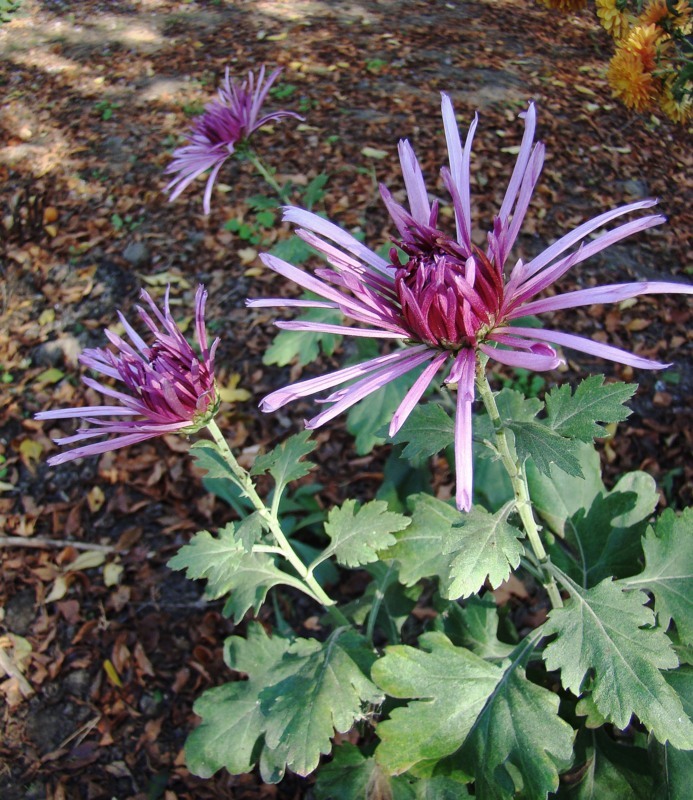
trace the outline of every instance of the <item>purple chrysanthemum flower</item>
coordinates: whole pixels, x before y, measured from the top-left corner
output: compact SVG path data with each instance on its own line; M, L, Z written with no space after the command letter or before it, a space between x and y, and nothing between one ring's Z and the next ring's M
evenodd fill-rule
M155 338L149 346L119 312L120 321L134 346L110 331L105 331L108 340L116 348L116 352L101 348L87 349L80 356L81 363L106 376L123 382L129 395L88 377L82 378L86 385L117 401L117 405L78 407L36 413L38 420L73 418L78 417L96 427L78 429L74 435L54 440L62 446L115 434L113 438L82 446L47 459L49 464L55 465L79 458L117 449L171 432L194 432L212 420L219 404L214 381L214 355L219 339L208 345L204 316L207 291L200 285L195 297L195 329L201 355L195 352L177 326L170 313L168 288L165 297L163 315L145 290L140 293L153 315L138 305L138 314ZM105 416L125 417L123 421L98 419Z
M213 169L206 184L203 202L204 213L209 214L212 188L222 164L232 155L238 144L247 140L253 132L269 122L287 117L303 120L301 116L293 112L281 110L259 117L260 110L272 85L280 73L282 68L275 69L265 81L265 67L263 64L256 78L252 71L248 73L248 78L240 84L230 80L229 68L226 69L225 80L219 91L219 98L206 105L205 111L195 122L187 144L173 152L174 161L165 169L165 174L178 173L166 187L165 191L171 191L169 201L175 200L190 183L209 168Z
M348 318L370 327L359 328L305 321L281 321L276 324L283 329L334 333L397 340L401 346L389 354L275 391L262 400L263 411L274 411L290 401L354 381L321 400L329 407L305 423L309 429L318 427L389 382L418 367L424 367L392 418L389 435L396 434L440 368L451 365L445 383L458 385L455 425L456 499L459 509L469 510L472 496L472 435L471 410L475 389L475 370L479 351L505 365L548 371L560 363L554 344L637 367L655 369L669 366L584 337L553 330L509 326L518 317L596 303L614 302L647 293L693 293L693 286L662 282L643 282L601 286L536 300L535 296L559 279L572 267L624 238L666 221L662 215L649 215L626 223L585 242L591 234L624 214L653 206L656 200L641 200L601 214L558 240L526 264L520 259L506 275L505 264L519 231L542 167L545 146L533 143L536 119L533 103L525 114L525 130L514 171L484 251L472 243L470 199L470 156L476 117L462 146L450 98L443 94L442 112L450 164L440 172L453 201L457 232L455 239L437 228L438 203L430 204L419 164L408 141L400 141L399 152L410 211L397 204L383 185L380 192L400 235L396 242L406 257L402 260L394 247L386 261L337 226L312 213L293 207L285 208L284 219L301 226L296 233L325 257L330 266L315 271L315 277L270 254L262 257L266 266L325 299L321 301L273 299L249 300L251 306L339 308Z

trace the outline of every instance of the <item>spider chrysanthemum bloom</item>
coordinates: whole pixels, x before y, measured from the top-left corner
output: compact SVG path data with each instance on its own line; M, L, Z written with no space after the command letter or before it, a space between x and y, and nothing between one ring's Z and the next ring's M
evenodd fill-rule
M246 142L254 131L271 122L287 117L303 120L301 116L293 112L281 110L260 116L261 109L271 87L282 70L278 67L265 80L265 68L263 64L256 77L251 70L242 84L232 81L227 66L224 84L219 88L218 99L207 105L203 114L196 119L186 145L174 151L173 162L165 169L165 174L177 173L165 189L171 192L169 201L175 200L189 184L208 169L212 170L207 182L203 200L204 211L209 215L212 189L221 166L232 155L239 145Z
M205 426L213 417L219 405L214 379L214 356L219 340L208 346L204 314L207 292L200 285L195 298L195 330L200 352L196 352L187 341L171 316L167 289L163 314L145 290L140 294L149 309L138 307L139 315L154 339L148 345L119 311L119 317L130 343L111 331L104 331L115 351L99 348L84 350L79 362L104 376L122 382L126 393L88 377L82 379L87 386L116 401L114 405L78 407L40 412L35 417L40 420L78 418L92 426L78 429L74 435L54 440L62 446L112 436L116 437L83 445L47 459L49 464L55 465L79 458L117 449L172 432L191 433ZM119 421L101 417L122 417Z
M658 97L659 93L659 85L650 71L646 69L640 56L625 47L622 42L610 62L607 74L607 80L614 96L623 102L625 106L639 112L644 111L651 107Z
M396 243L405 255L401 259L393 247L389 260L383 259L348 233L315 213L292 207L285 208L284 219L299 225L298 235L325 257L329 265L311 274L269 254L263 256L264 264L323 300L262 299L249 301L250 307L333 307L364 328L305 321L283 321L276 324L283 329L336 333L389 340L397 346L385 355L277 390L263 399L261 409L272 412L293 400L346 384L321 400L327 408L306 423L309 428L318 427L393 380L414 369L421 370L392 418L389 434L395 435L441 368L450 368L445 383L458 385L455 425L456 499L459 509L470 509L472 494L472 440L471 411L475 390L475 373L480 353L506 365L538 370L553 370L561 361L553 345L563 346L636 367L659 369L666 365L587 338L555 330L510 325L520 317L596 303L615 302L642 294L661 292L693 293L692 286L661 282L649 282L601 286L541 299L533 299L578 263L633 234L664 222L664 216L652 215L629 221L590 240L591 235L622 215L653 206L657 201L643 200L602 213L556 241L526 264L520 259L507 271L508 257L517 238L543 164L544 144L533 142L536 122L533 104L526 113L524 135L510 183L484 249L473 244L471 223L470 158L476 118L462 147L451 100L443 94L442 111L450 164L440 172L451 196L458 233L453 237L438 228L438 202L430 203L419 163L408 141L400 142L399 153L410 210L396 203L387 188L381 186L382 197L398 231Z
M628 32L634 21L634 16L630 13L626 4L621 0L596 0L596 7L597 15L603 28L616 40L622 39Z

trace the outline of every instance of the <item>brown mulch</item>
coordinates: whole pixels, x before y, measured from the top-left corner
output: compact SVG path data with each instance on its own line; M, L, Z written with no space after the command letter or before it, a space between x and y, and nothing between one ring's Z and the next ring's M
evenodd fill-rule
M661 118L633 115L611 99L603 77L611 45L588 12L569 19L523 0L474 0L470 2L283 0L112 2L92 0L24 0L14 20L1 26L0 190L2 294L0 312L0 483L0 513L5 537L18 537L14 546L0 546L0 648L14 659L16 677L0 677L0 796L4 799L302 798L310 796L311 779L288 778L280 787L264 786L256 775L199 780L186 771L182 747L196 721L191 704L203 690L231 678L221 659L221 643L235 628L215 604L201 602L201 588L167 569L166 562L195 530L225 522L231 512L204 492L182 441L174 437L51 469L44 458L57 451L48 434L69 425L39 424L31 418L39 410L96 401L79 381L78 354L83 347L103 345L102 330L132 308L142 285L159 296L168 282L181 317L189 316L196 283L210 287L209 326L220 339L220 382L250 390L251 401L224 404L219 422L246 462L287 432L298 431L309 404L270 417L255 408L261 394L300 374L299 368L262 366L262 355L271 340L273 312L244 309L245 297L284 292L277 277L265 271L247 243L224 227L227 220L253 218L244 199L267 190L246 165L226 164L208 218L202 214L200 184L169 205L162 171L193 114L209 100L227 64L237 76L263 63L285 67L281 82L296 87L270 104L303 112L306 124L285 121L257 138L258 149L282 177L300 187L321 172L329 173L325 213L378 248L392 233L377 194L378 181L402 189L396 154L397 139L411 138L433 190L446 197L435 176L445 157L438 92L450 92L463 127L477 109L481 118L474 151L475 216L484 231L502 199L517 145L522 132L516 113L535 99L548 161L518 247L525 258L601 210L646 196L658 196L669 222L590 260L565 279L564 288L638 279L691 280L684 268L690 244L690 132ZM631 416L602 447L609 481L628 470L646 469L662 488L661 505L687 506L693 496L690 309L684 297L657 297L556 315L552 323L675 364L668 373L639 372L569 353L569 373L546 376L548 383L601 371L640 384ZM375 492L385 450L360 458L340 419L319 434L321 502L338 502L348 491ZM288 603L284 612L296 622L318 610ZM266 231L265 246L278 234Z

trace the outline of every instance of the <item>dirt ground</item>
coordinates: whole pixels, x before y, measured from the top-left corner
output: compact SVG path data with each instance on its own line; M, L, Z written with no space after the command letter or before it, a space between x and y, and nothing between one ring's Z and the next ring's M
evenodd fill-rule
M172 437L52 469L44 461L56 449L48 434L71 427L34 422L36 411L96 401L80 381L80 349L104 345L102 329L132 307L142 286L159 296L170 282L177 314L187 317L198 281L210 287L209 328L220 338L221 385L246 389L252 398L224 404L219 422L245 462L283 435L300 429L308 404L269 417L256 410L261 395L301 373L301 367L264 367L261 357L274 335L271 312L245 309L244 298L290 291L260 265L256 247L224 226L230 220L252 219L245 199L267 190L248 166L230 162L223 168L209 218L203 215L201 183L168 204L163 170L194 116L210 100L228 64L238 77L264 63L285 68L280 85L293 87L267 105L302 112L305 124L285 121L258 136L257 147L281 177L301 187L321 172L329 175L323 207L329 217L379 248L393 232L376 193L378 181L402 190L396 153L398 138L411 139L432 189L448 202L436 174L445 157L438 93L450 92L463 127L479 111L473 166L475 220L484 232L501 202L522 131L517 115L531 97L538 104L538 136L547 144L547 163L517 249L526 258L601 210L647 196L658 196L669 222L582 264L561 286L574 288L624 280L663 279L690 281L691 131L660 118L634 115L611 99L604 75L612 44L588 11L568 19L526 0L368 0L106 1L24 0L18 13L0 28L0 249L2 285L0 316L0 647L15 673L0 679L0 796L5 800L125 800L310 797L311 779L288 778L278 787L264 786L256 775L199 780L186 771L182 744L196 721L191 702L205 689L231 679L221 659L221 642L235 627L201 597L201 588L167 569L166 562L194 531L223 523L231 512L205 493L182 440ZM567 371L549 374L546 385L598 372L640 382L631 417L602 448L609 480L632 468L650 471L661 488L661 506L688 506L693 495L690 308L683 297L648 296L631 302L557 314L550 323L674 364L668 373L644 373L569 353ZM372 495L378 485L386 446L365 457L358 455L341 419L320 432L320 501L334 504L352 490ZM285 615L296 621L317 611L286 599ZM263 247L290 232L265 230ZM305 374L339 362L325 358ZM345 584L334 591L346 598L355 587Z

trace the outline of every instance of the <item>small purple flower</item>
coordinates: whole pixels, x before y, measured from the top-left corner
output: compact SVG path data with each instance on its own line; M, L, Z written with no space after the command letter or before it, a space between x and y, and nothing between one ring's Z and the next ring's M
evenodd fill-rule
M88 377L82 378L86 385L117 401L116 405L79 407L41 412L35 415L40 420L78 417L96 427L78 429L74 435L54 440L62 446L115 434L113 438L82 446L47 459L52 466L79 458L117 449L172 432L191 433L205 426L213 417L219 405L214 379L214 355L219 339L208 345L204 316L207 293L203 286L199 286L195 300L195 327L201 355L195 352L176 325L170 313L168 288L165 297L163 315L146 291L141 291L141 297L149 306L154 318L143 308L137 306L138 314L155 338L148 346L119 311L119 318L134 347L116 334L106 330L106 336L117 352L100 348L85 350L80 357L81 363L108 377L123 382L129 395ZM105 416L125 417L123 421L98 419Z
M265 265L324 300L263 299L248 301L250 306L338 308L350 319L368 326L363 328L303 321L280 321L276 325L287 330L316 331L395 340L399 346L393 352L271 393L260 403L263 411L273 411L294 400L353 381L321 400L329 406L306 423L308 428L318 427L394 379L418 367L424 367L392 418L389 435L397 433L441 367L450 365L446 383L457 385L457 407L455 423L456 501L460 509L469 510L472 499L472 435L471 408L474 397L477 359L479 352L505 365L542 371L555 368L561 361L552 345L558 345L636 367L657 369L669 366L584 337L549 329L509 326L518 317L597 303L616 302L646 293L693 293L693 286L664 282L643 282L600 286L535 300L535 296L558 280L573 266L629 236L666 221L660 214L637 218L589 240L590 235L626 213L655 206L656 200L643 200L603 213L562 237L526 264L521 259L506 272L506 262L519 232L543 164L544 144L533 144L536 119L533 103L525 114L525 130L515 167L485 250L472 243L469 159L477 118L472 122L463 148L450 98L443 94L442 112L450 164L440 172L453 201L457 232L455 239L438 229L438 202L430 203L419 163L408 140L398 146L410 211L395 202L385 186L380 192L400 236L395 240L405 258L393 247L386 261L339 227L306 210L285 207L284 219L301 226L296 233L325 257L329 265L315 271L315 277L270 254L262 255Z
M287 117L303 120L300 115L283 109L258 118L261 108L273 83L281 72L281 68L275 69L265 81L265 68L263 64L256 78L252 71L240 85L230 79L229 68L226 69L225 80L219 91L219 99L208 104L204 112L195 122L187 144L173 152L174 161L165 169L165 174L178 173L166 187L165 191L171 191L169 201L175 200L190 183L209 168L213 169L207 182L203 202L204 213L209 214L212 188L222 164L234 153L237 145L249 139L252 133L269 122Z

